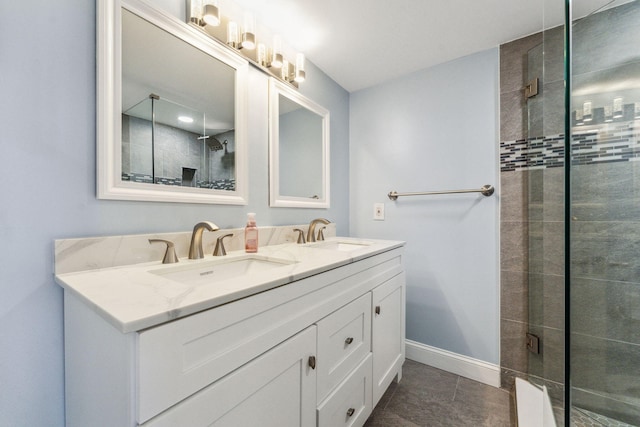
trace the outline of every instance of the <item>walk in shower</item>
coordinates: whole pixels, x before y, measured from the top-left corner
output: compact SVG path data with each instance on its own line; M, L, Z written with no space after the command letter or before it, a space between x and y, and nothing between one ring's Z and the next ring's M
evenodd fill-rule
M211 120L202 112L161 97L155 94L151 94L122 112L122 179L126 181L235 191L235 152L234 147L235 133L233 129L212 129L207 126Z
M640 162L640 28L640 1L610 2L592 14L572 20L569 50L570 111L567 115L567 128L570 135L570 163L568 167L568 190L565 196L568 246L566 323L570 333L565 338L568 367L565 377L570 385L565 394L571 407L571 421L576 425L640 425ZM576 7L587 0L572 0Z
M501 142L502 252L501 366L503 386L512 387L516 377L547 389L558 425L587 426L640 426L640 1L557 0L551 7L547 1L542 10L544 31L501 46Z

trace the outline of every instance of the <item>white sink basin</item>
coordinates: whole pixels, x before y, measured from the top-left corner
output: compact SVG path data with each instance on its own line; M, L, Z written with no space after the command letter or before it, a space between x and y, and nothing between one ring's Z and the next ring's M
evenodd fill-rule
M247 255L247 256L201 262L190 265L180 265L172 267L153 270L149 272L178 282L190 285L197 285L208 284L235 278L254 273L258 273L292 264L295 262L293 261L269 258L263 257L259 255Z
M334 250L345 252L349 252L357 250L362 249L372 244L371 242L359 241L338 241L334 240L313 244L309 246L321 249Z

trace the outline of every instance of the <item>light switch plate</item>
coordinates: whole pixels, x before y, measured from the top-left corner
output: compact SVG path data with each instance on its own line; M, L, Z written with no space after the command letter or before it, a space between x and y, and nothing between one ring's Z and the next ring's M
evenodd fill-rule
M373 219L376 220L384 220L385 218L385 213L384 211L385 207L384 203L374 203L374 210Z

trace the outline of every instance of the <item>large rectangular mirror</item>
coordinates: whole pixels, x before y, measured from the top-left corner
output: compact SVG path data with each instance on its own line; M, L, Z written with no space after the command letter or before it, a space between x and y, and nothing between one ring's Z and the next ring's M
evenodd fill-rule
M248 62L189 24L137 0L98 0L98 198L107 199L161 201L199 203L246 204L247 183L246 162L246 95Z
M275 79L270 79L269 104L270 185L270 207L328 208L330 204L329 189L329 112L322 107Z

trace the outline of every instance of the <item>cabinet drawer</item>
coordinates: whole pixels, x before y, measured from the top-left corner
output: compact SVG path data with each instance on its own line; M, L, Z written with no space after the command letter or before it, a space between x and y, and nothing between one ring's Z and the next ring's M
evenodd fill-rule
M316 329L312 326L303 331L216 382L145 423L143 427L210 426L313 427L315 424L314 410L316 405L315 392L316 371L308 365L309 356L314 355L316 340Z
M371 292L366 294L321 320L317 323L318 331L318 401L323 400L331 390L335 388L364 358L371 351Z
M372 356L371 352L357 367L321 404L317 409L318 423L318 427L362 426L372 412L372 387L371 383L372 367Z

